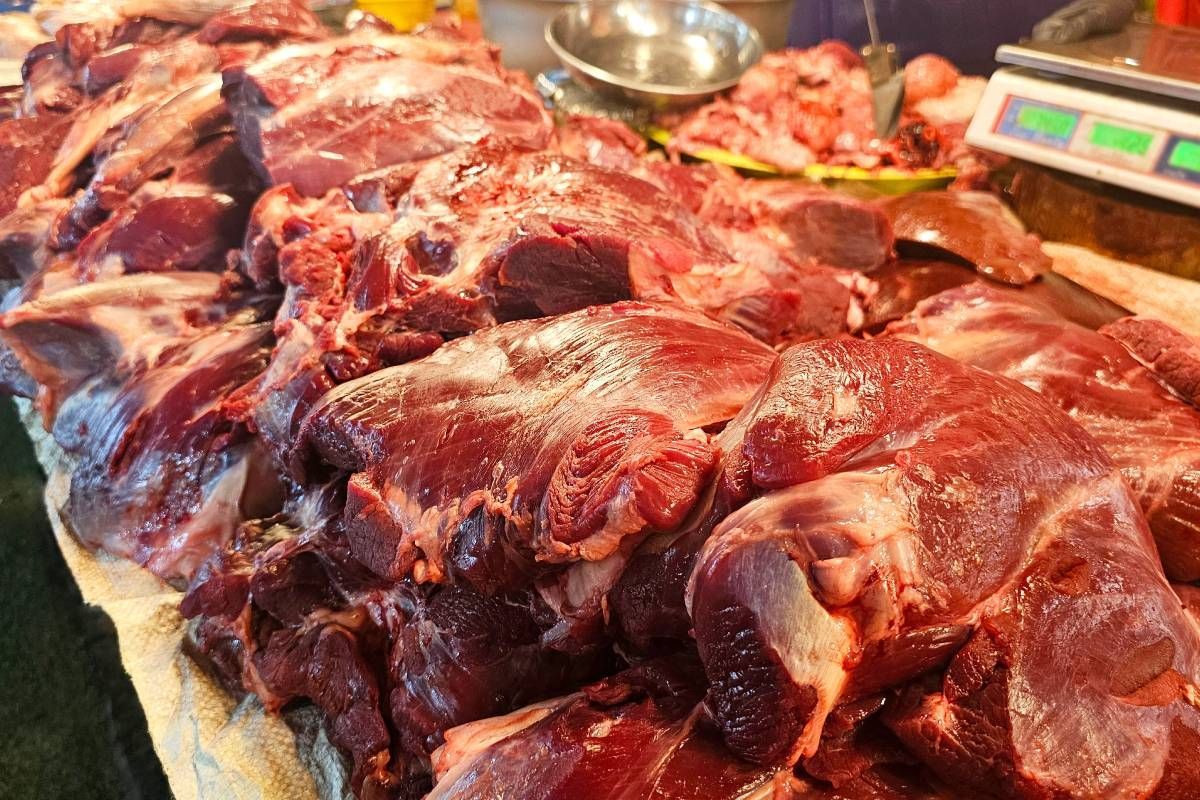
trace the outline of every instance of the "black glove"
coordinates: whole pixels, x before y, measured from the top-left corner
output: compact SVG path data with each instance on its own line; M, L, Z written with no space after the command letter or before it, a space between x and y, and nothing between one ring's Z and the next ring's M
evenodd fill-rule
M1130 21L1136 9L1136 0L1076 0L1040 22L1033 29L1032 37L1034 41L1060 43L1080 41L1094 35L1119 31Z

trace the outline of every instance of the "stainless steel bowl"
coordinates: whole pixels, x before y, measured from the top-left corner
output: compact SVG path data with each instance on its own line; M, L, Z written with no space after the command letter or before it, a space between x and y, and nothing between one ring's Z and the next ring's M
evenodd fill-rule
M739 17L715 4L693 0L589 0L560 10L546 25L544 38L566 69L579 83L608 96L659 109L678 108L694 104L736 84L744 72L761 58L764 47L757 31Z

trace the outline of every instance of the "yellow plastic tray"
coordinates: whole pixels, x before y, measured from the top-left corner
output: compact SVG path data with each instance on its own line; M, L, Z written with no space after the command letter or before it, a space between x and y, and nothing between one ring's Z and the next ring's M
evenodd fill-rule
M764 162L719 148L704 148L685 154L693 158L729 166L749 174L765 177L800 178L823 183L847 183L879 193L891 195L942 188L951 182L957 175L957 170L952 167L933 169L906 170L890 167L871 170L859 167L813 164L798 173L787 172ZM642 131L647 138L665 147L672 141L670 131L651 124Z

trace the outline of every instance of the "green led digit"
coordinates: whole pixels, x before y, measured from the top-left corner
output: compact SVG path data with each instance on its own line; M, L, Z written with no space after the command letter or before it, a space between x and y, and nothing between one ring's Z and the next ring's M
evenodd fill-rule
M1178 142L1172 151L1168 162L1171 167L1200 173L1200 142L1183 140Z
M1114 150L1134 156L1143 156L1148 153L1154 138L1153 134L1126 128L1098 121L1092 128L1089 137L1089 141L1096 146Z
M1040 133L1057 138L1070 138L1077 121L1077 116L1070 113L1033 105L1026 105L1019 110L1017 117L1017 125L1024 129Z

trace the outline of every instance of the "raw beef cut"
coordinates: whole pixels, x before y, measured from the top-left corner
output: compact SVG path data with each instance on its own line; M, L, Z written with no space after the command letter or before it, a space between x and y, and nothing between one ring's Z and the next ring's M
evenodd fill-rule
M203 615L190 630L190 650L233 692L253 691L271 712L304 698L322 709L331 740L350 755L353 762L352 789L361 796L418 796L400 789L411 784L407 758L393 759L391 735L386 720L386 659L388 631L402 623L417 595L403 586L386 587L347 555L331 527L333 495L316 488L285 516L242 524L229 546L200 568L180 609L187 618Z
M379 648L384 646L384 638L370 615L352 610L344 619L331 619L303 628L274 630L256 661L257 675L278 703L307 698L323 710L331 739L351 754L355 765L350 785L363 796L388 796L410 778L406 759L399 758L393 763L390 735L382 707L383 677L377 670ZM380 609L389 609L388 599L378 600Z
M73 471L66 513L72 530L84 543L136 561L163 579L188 579L197 567L228 542L240 520L274 514L282 500L279 483L259 445L230 423L220 407L228 393L263 370L270 350L270 325L231 325L191 340L147 370L128 378L110 374L87 383L64 403L53 427L56 440L81 460Z
M1198 626L1200 626L1200 587L1189 584L1173 584L1173 588L1183 604L1186 611L1191 615Z
M40 185L45 180L53 166L55 152L67 134L71 124L67 116L47 113L36 117L24 117L0 122L0 186L4 187L0 195L0 218L14 210L22 193L34 186Z
M738 759L724 747L703 710L703 674L689 655L648 661L572 695L529 706L502 717L482 720L448 731L445 745L434 754L433 765L438 779L429 800L466 800L501 797L554 798L689 800L702 797L723 800L934 800L953 796L934 789L896 744L864 744L864 736L851 729L837 739L837 753L824 754L829 765L839 759L837 768L820 770L831 780L794 774L790 769L757 765Z
M429 800L488 800L501 797L518 797L530 800L633 800L689 800L700 797L722 800L769 799L779 770L743 762L728 753L703 716L703 675L695 664L683 658L650 662L565 697L524 708L503 717L483 720L447 732L447 742L434 756L434 768L439 779ZM786 771L778 777L781 790L792 783Z
M282 283L287 291L275 327L280 343L270 369L244 401L260 431L282 458L291 447L298 422L314 400L331 387L381 367L426 355L448 335L465 333L506 320L547 315L632 297L681 303L738 324L770 343L846 331L855 306L846 276L831 268L788 260L768 242L748 253L730 254L704 223L649 182L559 155L487 146L365 175L318 200L306 200L284 186L266 192L255 207L242 260L243 271L262 287Z
M557 129L559 149L574 158L600 166L625 172L657 185L697 216L718 226L717 236L732 232L735 237L722 239L734 250L733 241L752 232L760 234L783 253L799 261L812 261L829 266L865 272L879 267L892 255L893 243L889 220L878 206L819 186L783 181L744 180L732 170L712 164L689 166L670 163L647 153L644 139L622 123L599 118L575 117Z
M313 291L307 288L309 269L301 265L292 266L290 258L305 260L301 253L313 250L314 244L303 240L314 239L320 248L347 251L356 243L386 227L410 187L417 168L410 165L400 165L357 176L351 182L318 198L304 198L290 185L272 187L261 194L252 211L238 265L241 271L259 287L265 290L286 286L289 290L300 289L301 295L312 295ZM286 316L295 318L300 314L294 307L301 301L290 296L285 302ZM296 253L291 255L283 252L288 244L295 244Z
M216 49L186 37L151 49L130 71L123 81L107 89L71 115L72 125L55 155L53 166L40 184L29 189L22 195L21 203L27 203L65 195L72 186L76 171L99 148L98 162L108 151L104 149L121 141L119 136L110 138L110 134L180 95L211 79L219 63Z
M304 200L289 186L271 188L261 196L252 213L239 267L264 291L284 286L284 297L276 315L275 330L278 342L267 372L241 392L236 403L281 464L286 465L298 425L313 403L334 385L385 367L429 354L443 342L438 332L405 330L388 317L387 307L364 309L354 307L347 296L361 261L353 254L356 242L385 227L390 219L390 208L379 210L357 209L353 189L334 190L322 199Z
M355 782L385 786L420 777L410 758L427 758L445 729L567 690L612 668L604 652L569 656L540 645L549 610L530 590L485 595L467 586L420 588L408 582L394 583L373 575L350 556L334 512L341 504L335 493L313 491L288 513L301 527L279 523L245 524L232 545L207 564L196 577L181 609L186 616L199 618L191 645L227 686L252 688L272 710L303 696L323 709L338 744L350 752L357 766ZM348 669L359 679L330 681L327 676ZM321 647L325 639L338 643L333 651Z
M121 20L88 14L94 19L87 22L70 21L57 29L54 41L41 44L29 51L22 66L24 89L23 116L35 116L47 112L63 112L75 110L90 97L94 97L106 89L133 76L135 68L145 59L154 60L157 56L156 49L162 45L169 52L168 44L186 34L187 28L147 18Z
M769 323L784 328L819 328L821 333L845 330L851 294L832 271L789 260L771 245L730 253L704 223L650 182L558 155L485 147L430 161L413 176L391 226L358 248L362 262L356 304L361 310L389 301L388 316L405 326L445 332L468 331L503 320L560 313L588 305L627 299L677 300L720 318L746 322L745 327L770 341L773 331L743 312L751 301L768 305L777 313Z
M0 339L15 352L24 368L39 384L39 408L48 427L61 403L91 378L114 374L129 374L151 366L181 344L223 322L256 299L231 292L226 282L217 273L167 272L124 276L52 292L0 314Z
M940 786L885 726L884 717L893 699L887 695L877 695L846 703L834 709L826 721L818 751L801 762L797 770L808 779L796 796L815 800L955 800L956 795Z
M1123 343L1131 353L1179 396L1195 407L1200 408L1200 342L1176 330L1166 323L1146 317L1127 317L1101 328L1100 332Z
M56 254L49 247L55 221L69 206L69 201L57 198L15 209L0 219L0 278L5 280L15 278L29 282L36 282L38 275L47 269Z
M830 190L794 182L748 181L743 186L743 195L740 202L755 219L771 224L770 235L791 254L801 258L810 258L822 264L869 272L879 267L891 256L893 237L890 221L876 206Z
M635 255L640 245L650 249L657 270L661 260L674 259L685 272L698 262L720 264L729 259L717 240L707 234L702 223L647 182L552 154L486 147L430 162L415 175L393 225L362 248L367 258L356 299L358 308L370 308L392 292L396 315L418 328L446 331L468 331L503 320L559 313L594 304L630 299Z
M67 63L65 54L61 52L57 42L43 42L30 50L22 63L23 94L20 109L20 116L33 117L45 114L58 114L70 111L77 107L82 100L82 94Z
M636 299L681 303L742 328L773 347L820 337L843 335L858 329L861 319L861 299L865 282L859 276L818 264L798 261L758 234L713 228L713 232L727 245L730 260L715 270L708 263L688 267L670 251L654 250L652 258L639 258L631 263L632 293Z
M66 26L24 60L22 92L0 91L0 391L31 396L73 469L63 519L83 543L134 561L185 592L188 652L234 695L254 694L270 714L310 703L347 763L346 790L368 800L436 798L931 800L982 796L1191 798L1200 782L1200 594L1162 575L1146 515L1173 579L1200 579L1197 344L1047 273L1048 259L991 196L952 192L868 202L820 187L746 179L723 167L673 162L619 122L575 118L557 129L526 77L504 70L496 47L440 20L409 36L358 13L334 34L301 1L127 0L120 6L172 21L107 14ZM964 162L959 116L973 89L948 63L929 56L912 62L900 135L876 142L862 59L842 44L770 55L732 92L681 120L691 141L725 144L783 163L923 166ZM938 335L967 356L1026 348L1021 368L1046 370L1037 393L899 338L1010 304L1007 316ZM956 293L983 292L968 309L946 304ZM1076 370L1092 351L1109 360Z
M67 25L62 29L66 34L66 45L62 48L64 36L59 34L60 52L73 71L70 83L82 89L85 97L95 97L110 87L127 80L144 59L152 61L159 56L154 49L181 38L188 32L187 28L144 17L117 23L110 31L102 21Z
M693 646L692 622L685 605L685 593L698 553L711 531L714 523L711 517L721 517L719 513L705 515L702 522L682 532L649 537L631 556L628 563L606 598L610 634L620 645L623 652L642 657L676 652Z
M390 716L406 752L426 756L442 743L445 731L465 722L485 718L571 688L596 675L598 665L607 665L611 659L595 654L568 654L545 646L542 639L553 613L534 592L524 591L485 594L463 584L431 592L429 598L417 603L393 641L388 667L391 689L389 701Z
M902 252L920 256L932 251L955 256L973 265L984 276L1009 284L1025 284L1050 271L1051 259L1042 251L1037 237L1023 232L997 196L981 192L920 192L882 200L882 207L889 217Z
M914 344L893 339L873 342L828 341L796 346L782 355L764 389L731 425L746 430L740 451L728 462L756 498L722 521L704 547L691 586L690 609L710 686L708 702L732 750L761 764L789 762L816 753L827 715L838 702L870 695L945 666L945 676L927 689L916 683L885 719L902 742L933 772L964 790L1003 797L1185 797L1196 784L1200 713L1193 703L1200 670L1200 641L1155 560L1151 536L1124 479L1095 442L1056 407L1019 384L952 361Z
M971 283L978 280L978 275L971 266L940 260L901 258L888 264L871 275L875 285L864 306L863 330L871 334L877 334L890 323L903 317L924 300L942 291Z
M253 195L259 191L245 164L237 164L221 92L217 49L183 36L176 28L129 23L110 31L83 24L64 27L55 50L73 70L71 80L81 85L80 105L71 114L46 117L58 121L48 148L40 150L14 146L9 152L17 174L22 175L20 206L0 222L0 246L7 269L26 277L49 266L57 251L77 262L80 280L94 280L126 271L222 267L225 251L237 243ZM54 202L80 184L84 187L63 205Z
M512 323L451 342L423 361L384 370L333 390L304 422L304 439L327 464L352 472L346 510L347 532L354 555L382 576L436 581L464 567L462 548L472 526L483 523L492 529L492 548L508 541L545 563L600 562L619 554L649 531L671 531L683 521L713 476L719 453L703 431L732 417L758 385L770 363L772 351L742 333L697 314L664 306L619 303L540 321ZM571 596L575 587L567 587L566 605L592 598Z
M971 266L937 260L899 259L871 273L872 288L864 305L863 329L874 334L912 311L920 302L941 292L955 287L978 282L988 286L993 290L1013 292L1026 302L1038 304L1079 325L1096 329L1127 315L1127 310L1056 273L1050 272L1021 287L1012 287L982 278Z
M135 192L151 179L167 174L205 138L218 132L229 123L220 95L221 81L217 74L200 75L157 104L139 111L137 118L124 123L121 137L105 143L106 153L98 153L92 157L97 162L94 176L85 190L73 201L71 209L59 225L56 247L66 249L76 246L86 233L119 207L127 203Z
M276 39L292 41L327 38L329 32L307 6L290 0L259 0L253 3L234 2L205 21L197 36L203 41L212 43L248 40L265 41Z
M650 536L632 555L627 566L605 599L610 631L623 652L642 657L667 654L694 647L693 622L686 605L686 592L699 553L715 526L749 499L751 494L739 467L741 447L748 423L745 414L739 414L714 439L722 455L722 469L711 491L693 514L689 525L678 531Z
M381 371L333 390L305 422L304 437L327 463L352 472L345 515L348 541L354 556L381 575L437 582L453 576L490 591L525 586L537 577L539 591L559 621L545 638L563 649L586 646L598 636L600 604L636 542L649 532L674 530L702 495L716 467L717 452L703 429L725 422L753 392L771 359L771 351L743 334L691 312L655 306L616 305L537 322L509 324L449 343L426 360ZM399 403L414 410L398 419L388 410ZM405 447L380 449L381 441L407 441Z
M423 360L384 370L333 390L305 420L302 437L322 459L310 459L309 479L347 488L325 495L311 482L306 492L322 509L291 509L295 532L246 526L233 545L200 571L183 606L186 615L203 617L196 646L233 684L250 686L276 708L294 697L310 697L346 737L353 719L386 718L390 735L367 742L346 739L362 778L386 783L405 770L403 753L426 758L448 728L563 692L611 668L602 629L602 601L631 547L650 530L671 530L684 519L715 472L718 454L705 431L728 420L754 391L774 357L771 350L745 334L692 311L621 303L545 320L512 322L453 341ZM321 637L329 635L374 677L371 691L347 697L340 687L313 686L306 660Z
M344 40L282 47L247 67L225 71L226 91L244 149L265 180L273 184L290 183L303 194L316 197L351 180L357 175L394 164L422 160L488 139L541 149L550 142L552 121L530 89L500 71L489 48L477 43L444 41L431 37L371 36L359 42L353 35Z
M387 723L379 710L380 678L364 655L360 642L363 631L332 621L306 631L276 631L260 665L264 682L276 691L285 691L287 699L307 698L324 711L330 740L351 754L354 763L350 781L351 789L361 797L420 797L422 789L409 788L420 778L411 774L408 760L399 757L393 764Z
M1124 473L1139 500L1154 533L1166 572L1173 579L1184 581L1200 580L1200 412L1171 393L1114 338L1080 327L1048 311L1023 302L1019 297L978 285L947 291L919 305L910 317L889 329L889 333L919 342L949 356L1024 383L1067 412L1100 443ZM1134 325L1117 323L1117 330L1133 330Z
M118 205L113 213L89 231L77 245L73 270L81 281L93 281L107 276L147 271L196 270L225 271L228 253L242 244L247 219L259 185L231 134L223 133L201 143L175 163L166 178L148 182ZM73 236L80 228L70 228L75 207L56 222L56 246L61 246L63 235Z
M629 173L637 172L649 163L647 142L644 137L622 122L604 117L572 116L558 120L555 130L555 143L558 150L568 156L594 165Z
M776 246L763 240L730 253L708 227L652 184L627 175L557 155L487 145L411 166L401 165L362 176L318 201L305 200L284 186L265 193L254 211L241 265L260 287L283 283L288 290L276 326L280 344L270 370L246 400L256 427L282 456L290 448L297 424L313 400L332 386L384 366L424 355L441 343L441 336L467 332L508 319L539 316L632 297L683 303L736 323L770 343L846 332L856 309L848 278L827 267L787 259Z

